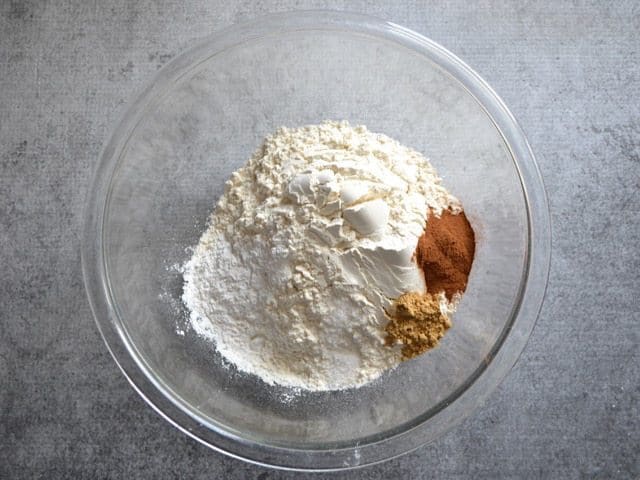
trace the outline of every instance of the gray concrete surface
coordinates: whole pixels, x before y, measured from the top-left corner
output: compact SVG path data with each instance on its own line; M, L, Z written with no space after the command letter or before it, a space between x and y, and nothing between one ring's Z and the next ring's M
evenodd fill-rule
M0 478L296 478L300 476L251 466L210 451L168 425L135 394L112 361L94 325L81 280L79 245L85 194L101 145L128 98L162 65L195 40L226 25L272 11L306 8L345 9L378 15L414 29L450 48L481 73L505 100L523 126L536 153L548 189L553 225L553 259L547 297L533 336L515 369L480 411L432 445L389 463L335 476L339 478L638 478L640 474L639 255L640 227L640 4L636 1L602 2L456 1L440 2L298 1L293 0L225 2L215 0L1 1L0 6L0 359Z

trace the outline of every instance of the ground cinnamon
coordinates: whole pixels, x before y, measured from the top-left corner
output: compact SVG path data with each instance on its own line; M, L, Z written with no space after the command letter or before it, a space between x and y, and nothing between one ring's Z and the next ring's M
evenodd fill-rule
M475 237L474 232L464 212L455 214L448 210L444 210L441 215L437 216L430 210L427 216L427 225L425 231L419 240L415 253L417 263L424 273L427 291L433 294L443 291L450 301L455 293L462 293L466 288L475 252Z

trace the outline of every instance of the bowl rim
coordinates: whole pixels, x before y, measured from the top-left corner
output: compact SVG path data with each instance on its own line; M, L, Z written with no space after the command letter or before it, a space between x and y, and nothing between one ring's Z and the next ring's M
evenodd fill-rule
M547 199L541 175L530 147L522 129L504 103L486 82L459 58L435 42L407 28L368 15L331 11L296 11L269 15L229 27L211 35L173 59L156 73L153 79L134 98L116 124L101 153L86 200L81 252L83 279L94 319L112 357L133 388L162 417L184 433L210 448L236 458L260 465L288 470L327 471L356 468L381 462L409 452L436 439L459 423L481 405L516 363L533 329L545 295L551 255L551 226ZM336 30L373 36L401 45L429 59L461 84L479 103L500 133L518 171L527 208L528 248L519 298L510 321L483 367L457 397L430 417L413 427L380 440L348 447L327 449L289 448L252 442L219 428L197 415L153 375L131 341L120 319L107 278L103 246L103 223L108 204L111 180L131 135L153 101L164 94L183 76L214 55L245 42L258 40L268 35L285 33L300 30Z

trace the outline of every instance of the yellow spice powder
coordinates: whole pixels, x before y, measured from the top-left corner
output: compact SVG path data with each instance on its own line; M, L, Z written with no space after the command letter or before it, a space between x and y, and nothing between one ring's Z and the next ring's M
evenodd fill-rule
M410 292L401 295L395 302L393 310L390 315L390 320L385 329L387 334L386 341L387 345L402 344L403 361L415 357L436 346L446 331L451 325L449 318L441 313L438 298L428 293Z

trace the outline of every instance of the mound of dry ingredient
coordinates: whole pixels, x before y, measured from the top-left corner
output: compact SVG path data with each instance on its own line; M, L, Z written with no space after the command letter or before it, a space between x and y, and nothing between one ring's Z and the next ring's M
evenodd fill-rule
M425 230L418 242L414 257L424 274L427 292L412 292L402 295L396 300L395 307L390 316L391 319L385 329L387 333L387 345L402 344L403 359L410 359L436 346L446 331L451 325L449 309L441 307L442 300L432 293L444 294L450 302L465 291L475 252L475 237L474 232L464 212L455 214L445 209L439 217L430 211Z
M465 289L474 254L474 234L458 200L444 188L431 164L419 153L390 138L344 122L327 122L293 129L281 128L266 139L247 164L233 173L190 260L183 266L184 284L183 300L190 312L190 323L197 333L212 341L219 353L241 371L256 375L266 382L312 390L333 390L361 386L407 359L434 347L451 325L450 316Z
M410 292L402 295L396 300L395 309L385 329L387 333L387 345L402 344L402 354L404 359L410 359L436 346L447 330L452 325L448 315L442 312L439 299L435 296L428 293Z

